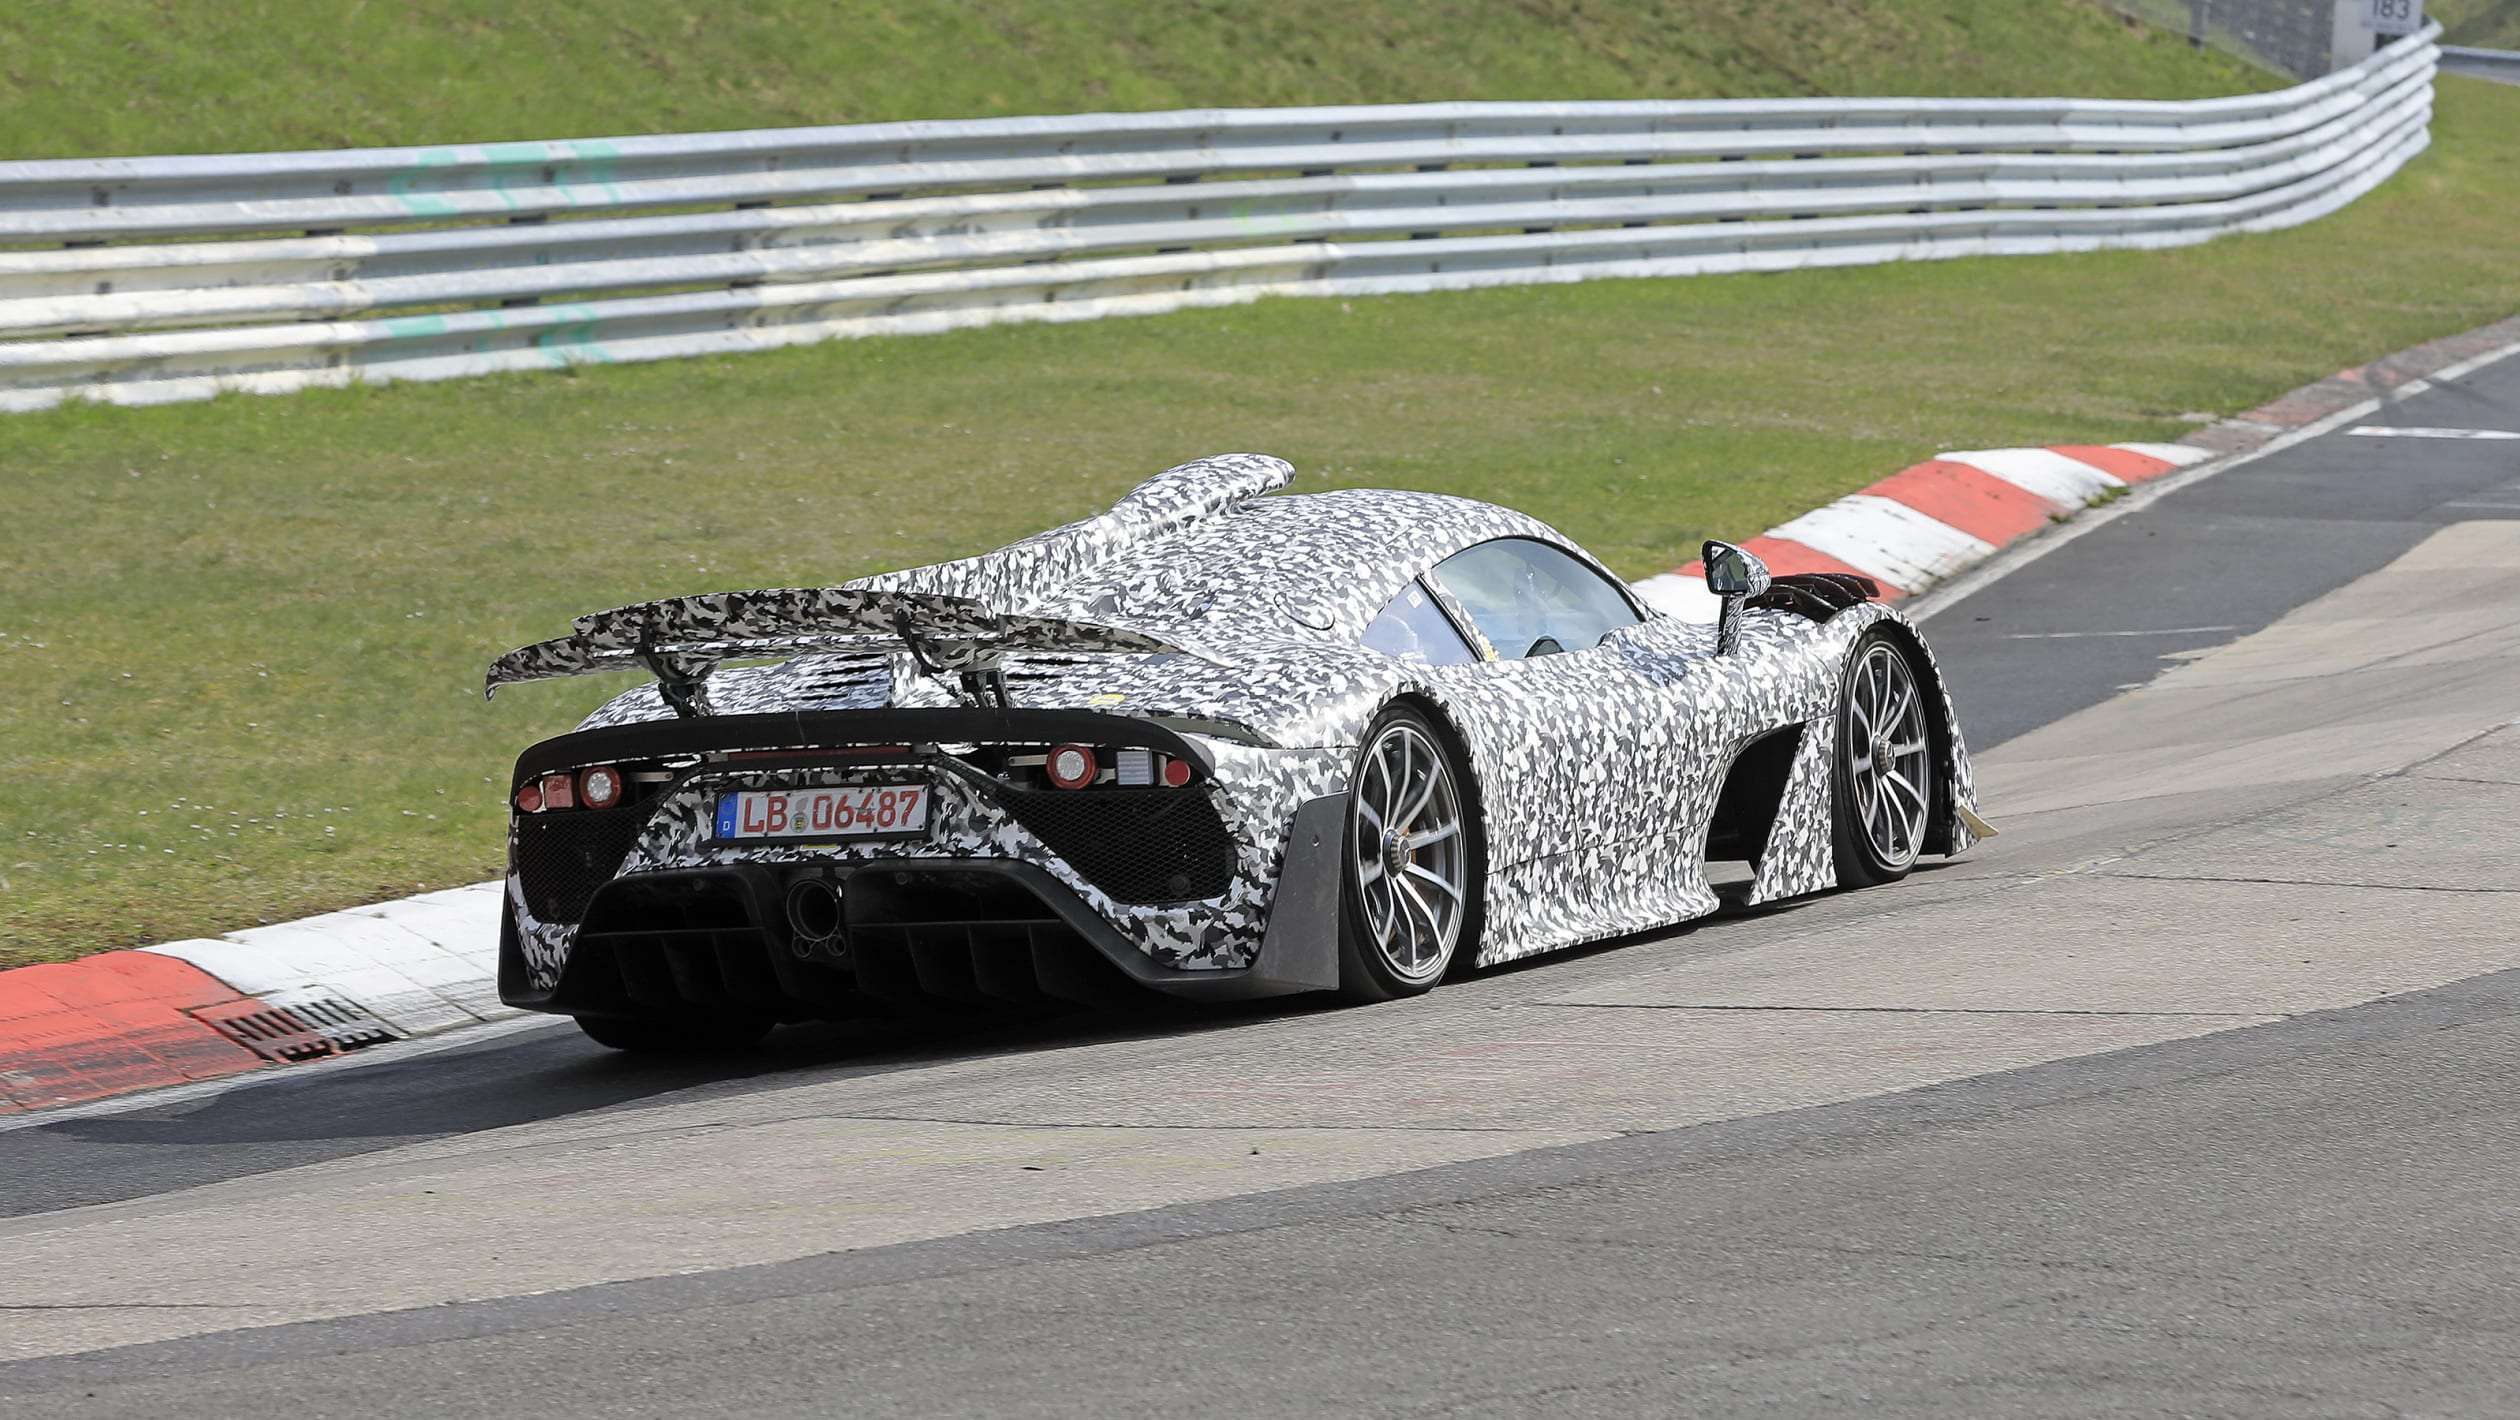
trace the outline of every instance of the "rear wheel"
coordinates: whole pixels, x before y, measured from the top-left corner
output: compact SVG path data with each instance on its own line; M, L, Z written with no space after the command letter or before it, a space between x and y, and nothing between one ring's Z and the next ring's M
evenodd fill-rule
M757 1046L770 1029L768 1022L678 1021L608 1017L576 1017L576 1023L587 1036L602 1046L633 1053L695 1055L736 1053Z
M1351 809L1343 867L1340 992L1353 1001L1378 1001L1424 993L1440 981L1463 948L1473 946L1481 864L1475 824L1470 819L1463 775L1439 732L1425 715L1403 704L1386 711L1369 730L1351 781Z
M1833 801L1833 852L1839 884L1848 887L1870 886L1903 878L1916 863L1938 794L1922 689L1906 650L1888 634L1875 630L1862 637L1850 658L1839 710Z

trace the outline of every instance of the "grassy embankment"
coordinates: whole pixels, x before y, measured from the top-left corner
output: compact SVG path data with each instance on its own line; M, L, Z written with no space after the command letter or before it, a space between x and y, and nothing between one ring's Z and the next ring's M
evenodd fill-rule
M1016 327L712 360L135 410L77 408L0 421L0 759L0 965L229 928L491 875L505 762L522 743L563 727L608 686L527 687L484 707L476 689L485 659L588 608L689 589L819 582L977 549L1104 504L1145 473L1197 452L1258 447L1295 459L1309 488L1356 482L1451 489L1539 511L1634 575L1671 565L1708 532L1749 533L1942 447L2163 437L2349 363L2520 309L2520 90L2445 82L2435 150L2355 208L2307 229L2168 253L1986 261L1258 307L1070 327ZM1705 7L1702 25L1575 5L1272 6L1238 28L1199 6L1112 53L1098 35L1121 6L995 6L883 44L789 43L741 24L620 41L597 19L536 16L357 83L403 104L318 117L355 86L345 67L412 23L392 7L362 7L358 45L277 38L279 4L242 8L237 35L203 36L205 9L164 6L164 29L127 42L104 31L140 6L37 7L0 16L0 41L23 41L32 15L133 58L232 51L232 102L198 107L206 59L142 76L119 106L80 105L76 62L0 92L0 152L104 151L498 137L978 111L1481 95L1854 91L2200 93L2263 82L2076 5L1809 2ZM941 42L965 57L923 89L886 61ZM537 86L535 65L570 45L577 83ZM346 72L271 77L279 66L339 53ZM1327 37L1286 58L1290 15Z
M325 0L235 0L216 6L169 0L37 0L0 8L0 158L416 144L1115 109L1436 100L1886 94L2077 94L2170 98L2210 95L2265 82L2227 59L2190 53L2176 37L2131 26L2090 0L1423 0L969 0L834 5L825 0L752 0L733 6L682 0L575 0L563 6L456 0L344 5Z
M2429 16L2444 25L2441 43L2482 48L2520 49L2520 0L2432 0L2426 7Z

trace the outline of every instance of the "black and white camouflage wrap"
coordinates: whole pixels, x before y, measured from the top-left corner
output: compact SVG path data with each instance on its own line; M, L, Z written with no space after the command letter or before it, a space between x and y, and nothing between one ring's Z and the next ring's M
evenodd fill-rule
M702 595L581 618L575 634L501 657L491 684L636 665L661 646L704 662L796 652L780 664L719 669L706 677L708 709L717 714L957 705L969 692L934 661L938 645L992 667L1015 705L1204 722L1218 732L1197 737L1217 771L1208 786L1238 847L1233 888L1214 901L1144 907L1110 901L970 785L936 774L930 836L919 842L724 844L709 835L713 796L730 788L886 779L881 769L749 771L733 764L683 782L661 802L620 872L648 874L720 863L956 856L1011 858L1041 865L1160 966L1227 970L1250 966L1260 946L1296 806L1344 789L1362 733L1395 698L1412 697L1458 736L1485 842L1484 921L1476 958L1483 965L1704 916L1718 907L1702 858L1708 827L1734 754L1773 730L1803 728L1749 897L1763 903L1832 889L1832 767L1844 669L1856 644L1877 626L1912 647L1935 713L1941 796L1927 847L1957 853L1973 841L1959 808L1976 809L1968 756L1941 678L1911 625L1892 608L1865 602L1820 623L1783 609L1744 612L1736 647L1718 655L1713 627L1651 613L1592 649L1435 668L1364 647L1365 626L1412 580L1463 547L1504 536L1543 540L1607 570L1544 523L1493 505L1431 493L1361 490L1266 498L1292 478L1291 466L1264 455L1226 455L1168 469L1103 513L979 556L812 590ZM510 897L530 980L547 990L567 956L568 929L531 921L512 878ZM652 683L628 690L588 716L583 728L660 719L676 714ZM904 614L930 656L921 666L896 632Z

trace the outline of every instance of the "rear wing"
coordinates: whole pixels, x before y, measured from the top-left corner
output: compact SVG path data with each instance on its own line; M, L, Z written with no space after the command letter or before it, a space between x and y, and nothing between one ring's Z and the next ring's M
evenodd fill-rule
M1138 629L992 609L971 598L860 587L719 592L643 603L579 617L573 634L518 648L494 660L485 679L486 698L503 685L609 671L647 670L679 715L706 714L705 679L720 663L821 651L906 651L923 673L961 675L977 698L993 687L1003 704L1003 687L995 675L1003 654L1014 651L1133 654L1172 653L1211 659L1202 652Z

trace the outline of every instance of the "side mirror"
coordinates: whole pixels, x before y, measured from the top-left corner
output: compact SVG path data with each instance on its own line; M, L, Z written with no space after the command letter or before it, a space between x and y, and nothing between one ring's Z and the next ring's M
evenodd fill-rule
M1771 583L1770 571L1760 559L1741 548L1725 542L1711 540L1704 543L1702 553L1705 581L1709 591L1721 598L1753 597L1768 589Z
M1770 571L1758 557L1732 544L1711 539L1703 544L1702 559L1705 581L1709 591L1721 600L1716 642L1718 654L1732 651L1738 637L1740 603L1745 599L1767 592L1772 581Z

